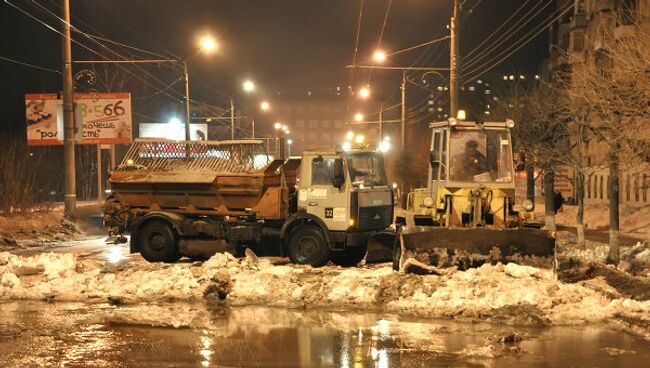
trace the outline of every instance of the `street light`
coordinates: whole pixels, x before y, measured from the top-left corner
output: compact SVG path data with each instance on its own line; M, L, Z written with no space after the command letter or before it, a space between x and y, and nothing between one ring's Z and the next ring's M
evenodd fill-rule
M209 35L203 35L199 40L199 45L201 50L209 54L217 50L218 46L218 44L215 39L215 38Z
M363 122L364 118L364 115L361 113L359 112L354 115L354 120L358 122Z
M255 85L252 81L248 80L247 80L243 82L243 87L244 91L249 92L251 92L255 90Z
M270 109L270 105L269 102L265 101L262 101L260 104L260 109L264 111L268 111Z
M376 50L373 54L373 60L380 63L384 62L386 59L386 53L382 50Z
M360 97L365 99L369 97L370 95L370 91L369 87L365 86L367 87L362 87L359 91L359 95Z

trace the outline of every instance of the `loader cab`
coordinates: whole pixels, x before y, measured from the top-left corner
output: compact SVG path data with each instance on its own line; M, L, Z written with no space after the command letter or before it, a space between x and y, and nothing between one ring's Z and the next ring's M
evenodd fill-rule
M407 203L407 216L402 216L404 222L411 225L466 226L488 226L507 227L512 214L511 207L514 200L515 183L510 129L515 125L510 119L504 122L470 122L451 119L447 121L431 123L432 137L429 160L427 187L417 189L410 193Z
M375 151L366 149L364 150L351 150L347 152L329 151L315 151L303 153L300 176L300 182L298 194L298 210L320 218L325 224L329 231L340 232L360 232L386 229L392 223L392 192L388 185L385 173L383 155Z
M450 188L460 188L488 186L505 189L514 188L514 176L510 128L507 122L460 122L453 119L449 121L431 124L432 130L432 140L430 153L429 182L438 183Z

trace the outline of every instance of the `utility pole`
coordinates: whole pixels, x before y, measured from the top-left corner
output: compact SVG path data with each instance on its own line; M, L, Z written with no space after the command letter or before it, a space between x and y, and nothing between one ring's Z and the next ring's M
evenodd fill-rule
M234 140L235 132L235 111L233 98L234 97L230 96L230 110L231 130L231 140Z
M401 93L402 91L401 100L401 148L403 152L406 147L406 101L407 75L406 70L402 70L402 78Z
M62 26L63 82L64 142L64 203L64 213L67 218L76 218L76 186L75 163L75 131L74 112L73 91L72 68L71 45L70 22L70 7L69 0L63 0L62 7L62 12L63 20Z
M459 2L458 0L454 0L454 5L453 16L450 22L450 117L456 117L459 103L459 95L460 85L458 77L460 66L459 46L458 27L458 14Z
M190 107L189 84L189 75L188 71L187 60L183 61L184 70L185 92L185 113L186 117L185 132L185 137L186 141L191 141L190 130Z
M380 104L379 117L379 140L382 141L383 139L383 103Z

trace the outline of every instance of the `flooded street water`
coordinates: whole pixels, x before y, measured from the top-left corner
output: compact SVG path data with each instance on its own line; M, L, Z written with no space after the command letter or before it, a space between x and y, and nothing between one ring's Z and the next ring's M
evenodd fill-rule
M306 367L313 366L352 367L420 367L443 366L468 367L543 367L550 366L595 367L637 367L650 360L650 343L634 336L605 326L526 328L442 321L415 320L388 314L291 310L255 307L228 308L191 304L113 306L106 304L92 305L77 303L10 302L0 304L0 367L64 366L122 367L133 366L179 367L238 366ZM513 344L497 341L514 333L523 340Z

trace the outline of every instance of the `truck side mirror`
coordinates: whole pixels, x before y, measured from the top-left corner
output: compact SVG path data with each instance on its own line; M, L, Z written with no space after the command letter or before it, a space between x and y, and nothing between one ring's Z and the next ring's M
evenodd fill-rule
M342 159L335 159L334 162L334 173L332 179L332 183L334 187L339 188L343 185L345 181L345 177L343 167L343 163Z

